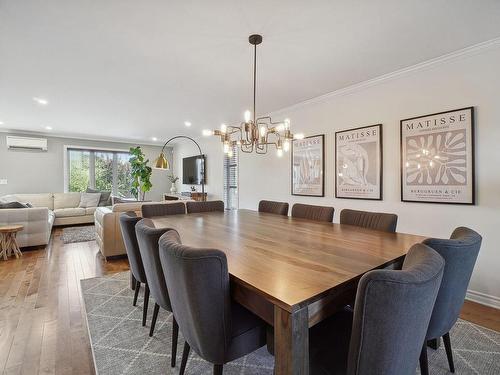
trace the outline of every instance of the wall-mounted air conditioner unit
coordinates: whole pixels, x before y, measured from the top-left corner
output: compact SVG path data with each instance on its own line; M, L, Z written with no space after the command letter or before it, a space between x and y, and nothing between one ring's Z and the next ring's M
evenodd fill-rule
M6 142L8 150L30 150L47 151L47 139L43 138L20 137L18 136L6 136Z

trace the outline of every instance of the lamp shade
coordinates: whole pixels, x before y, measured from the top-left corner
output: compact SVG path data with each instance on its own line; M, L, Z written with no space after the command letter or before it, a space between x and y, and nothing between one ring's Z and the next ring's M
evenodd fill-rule
M155 168L158 169L164 169L169 170L170 168L169 163L165 156L163 152L161 152L156 160L155 164Z

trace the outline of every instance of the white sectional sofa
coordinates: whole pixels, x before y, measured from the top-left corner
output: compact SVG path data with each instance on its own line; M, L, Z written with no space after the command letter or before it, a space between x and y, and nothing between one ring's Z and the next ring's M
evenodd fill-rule
M24 225L24 230L18 233L17 238L20 247L44 245L48 244L50 237L52 226L90 223L94 223L94 213L97 207L85 208L79 208L81 193L52 193L30 194L14 194L1 197L1 201L8 202L16 201L24 203L30 203L33 208L0 209L0 225L15 224L20 224Z

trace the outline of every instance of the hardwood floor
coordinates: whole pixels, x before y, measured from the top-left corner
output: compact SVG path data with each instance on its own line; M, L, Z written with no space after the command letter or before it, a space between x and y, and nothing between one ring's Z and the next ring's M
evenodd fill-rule
M80 290L80 279L128 270L128 261L123 259L106 262L101 258L96 242L87 242L64 245L61 240L62 229L55 229L53 233L51 243L45 248L23 252L22 258L0 262L0 374L93 374L94 370Z
M126 259L111 260L107 262L101 257L96 242L87 242L64 245L61 240L62 229L54 229L51 242L48 247L23 252L23 257L17 260L13 257L7 261L0 261L0 374L93 374L94 370L80 290L80 279L93 277L128 270L128 263ZM495 309L467 301L462 311L462 318L492 329L500 331L500 311Z

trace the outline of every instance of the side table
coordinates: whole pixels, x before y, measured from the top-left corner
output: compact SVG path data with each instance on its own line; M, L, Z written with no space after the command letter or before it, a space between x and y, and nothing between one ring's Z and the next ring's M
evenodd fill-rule
M16 238L17 232L24 230L24 226L15 224L13 225L0 226L0 259L3 255L3 259L6 260L11 255L12 251L16 257L22 256L22 254L17 243Z

